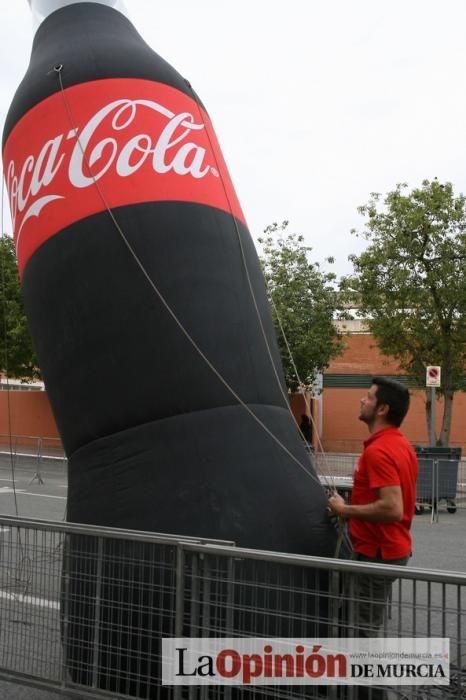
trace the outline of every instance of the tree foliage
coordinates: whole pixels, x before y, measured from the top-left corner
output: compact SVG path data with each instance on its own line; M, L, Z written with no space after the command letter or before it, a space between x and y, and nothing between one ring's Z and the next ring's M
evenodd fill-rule
M261 262L264 274L288 389L295 391L300 387L298 376L302 384L309 386L315 381L316 374L328 366L330 360L342 351L343 343L334 325L334 319L339 295L335 289L335 274L322 271L318 263L311 262L309 256L312 248L305 246L303 236L287 232L288 221L279 225L275 223L267 227L259 241L262 246Z
M421 386L425 385L426 365L440 365L442 369L442 392L445 398L442 428L439 444L448 445L450 429L453 394L464 387L466 352L466 222L465 199L463 195L455 196L451 183L442 184L436 180L424 180L421 187L407 192L407 184L400 184L382 200L380 194L373 194L368 204L358 210L366 218L364 231L361 235L370 243L362 255L351 255L355 273L342 281L342 288L347 300L358 307L359 315L366 319L381 351L397 359L402 369Z
M7 236L3 236L0 240L0 355L0 364L1 372L7 376L25 380L25 381L40 377L36 357L28 327L21 292L13 240Z

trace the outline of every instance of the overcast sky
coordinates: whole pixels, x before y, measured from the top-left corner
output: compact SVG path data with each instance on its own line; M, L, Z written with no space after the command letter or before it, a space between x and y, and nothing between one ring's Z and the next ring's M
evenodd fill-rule
M287 0L176 0L125 0L131 18L147 42L191 82L210 113L254 239L270 222L288 219L292 230L304 234L316 260L335 255L337 273L350 271L347 256L362 246L349 232L363 223L356 209L375 191L385 193L404 180L413 188L426 178L452 181L457 192L466 192L466 49L465 45L466 7L465 0L378 0ZM0 30L0 118L2 126L10 101L28 63L32 37L31 16L26 0L2 0ZM10 226L5 204L5 229Z

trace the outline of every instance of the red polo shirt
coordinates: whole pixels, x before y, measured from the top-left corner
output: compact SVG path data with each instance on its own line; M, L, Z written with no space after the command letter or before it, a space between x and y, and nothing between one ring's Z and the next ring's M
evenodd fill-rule
M373 523L354 518L349 520L349 528L354 550L369 557L375 557L378 551L383 559L398 559L409 555L413 549L410 529L415 507L416 482L418 471L417 457L410 443L397 427L389 427L372 434L364 443L364 450L360 458L354 476L354 482L351 501L352 505L361 505L373 502L378 498L377 488L400 485L403 498L403 516L401 521L392 523Z

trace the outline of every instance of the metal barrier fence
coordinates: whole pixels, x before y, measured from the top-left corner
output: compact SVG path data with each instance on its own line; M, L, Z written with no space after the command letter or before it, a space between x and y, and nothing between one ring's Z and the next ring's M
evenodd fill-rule
M437 516L440 505L444 503L449 513L455 513L458 506L466 505L466 489L465 476L458 460L453 460L441 458L431 458L419 457L419 474L416 487L417 495L417 509L422 511L425 505L431 508L433 517Z
M454 513L458 507L466 508L466 459L458 460L445 459L441 457L435 458L419 457L420 468L417 486L417 509L419 513L424 508L432 508L437 513L439 508L445 508L449 513ZM332 484L332 479L336 479L336 485L345 483L345 478L348 482L348 491L352 483L352 476L357 466L359 455L354 454L316 453L315 457L317 470L323 483Z
M316 465L318 473L324 476L331 476L352 477L353 474L357 466L360 454L352 453L328 453L316 452L314 456L316 460Z
M14 456L30 456L40 462L47 457L57 458L65 460L66 459L63 447L60 438L41 436L17 435L0 434L0 450Z
M0 566L0 679L57 692L70 697L120 700L134 698L204 700L240 698L360 700L362 687L319 686L200 687L162 687L160 683L161 637L282 637L301 638L357 636L358 607L364 602L359 586L371 573L394 582L389 608L382 624L384 637L450 637L451 679L449 687L392 687L387 698L458 699L466 696L466 575L239 549L230 544L213 541L2 517L0 521L1 535Z
M348 455L360 453L362 448L362 441L361 437L357 438L327 439L324 432L324 436L322 439L323 448L325 452L339 454L348 454ZM466 454L465 444L464 441L449 441L449 448L462 448ZM416 440L416 445L420 447L429 449L429 443Z

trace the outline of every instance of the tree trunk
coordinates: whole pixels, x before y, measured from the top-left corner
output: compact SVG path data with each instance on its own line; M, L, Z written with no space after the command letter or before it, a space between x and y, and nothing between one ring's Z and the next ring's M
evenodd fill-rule
M453 390L446 390L444 396L444 407L441 431L440 433L440 437L437 443L440 446L445 446L445 447L449 445L451 425L452 414L454 393Z
M425 412L426 419L427 437L427 444L431 445L430 444L430 423L431 401L431 392L430 388L427 388L425 394L426 392Z

